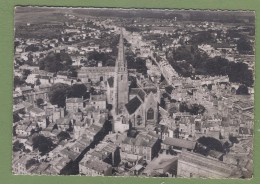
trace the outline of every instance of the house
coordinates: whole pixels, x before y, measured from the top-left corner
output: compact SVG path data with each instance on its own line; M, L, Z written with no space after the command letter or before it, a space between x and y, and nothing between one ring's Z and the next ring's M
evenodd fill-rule
M27 140L24 144L24 146L26 150L30 150L32 153L33 149L33 141L31 136L28 140L27 138Z
M148 134L141 134L139 133L135 138L133 137L125 137L120 144L122 153L123 152L125 152L133 154L140 155L144 160L151 161L158 153L160 149L160 144L159 139Z
M81 137L85 132L85 130L90 123L87 123L91 120L86 118L85 121L81 122L83 121L77 121L75 122L73 130L74 134L74 138L77 139Z
M34 117L38 117L43 116L45 115L45 111L43 109L36 107L32 107L29 111L30 116Z
M31 159L32 158L28 157L28 155L23 155L25 156L22 156L15 160L13 160L12 169L13 173L16 174L28 174L27 168L28 169L29 169L28 166L26 168L27 161Z
M39 128L45 129L47 126L47 118L44 114L44 116L38 116L37 120L36 121Z
M111 142L100 142L95 148L90 150L88 153L92 158L96 158L105 162L113 166L116 166L120 163L121 159L120 158L120 154L119 147L115 144Z
M175 151L178 152L182 152L184 150L192 151L194 150L196 146L196 142L194 141L186 140L184 139L174 138L167 137L162 141L161 146L162 149L166 149L166 150L170 148L171 148Z
M106 95L90 95L90 104L96 108L97 109L106 109Z
M61 118L56 120L56 123L59 130L65 131L69 129L72 125L71 119L67 117L63 117Z
M20 93L20 94L25 95L30 93L34 91L33 87L32 89L31 86L26 86L24 87L20 87L16 88L15 92L16 91Z
M16 133L18 137L27 137L31 135L32 133L33 127L31 126L32 122L28 120L24 120L20 122L19 122L15 128L15 133Z
M94 176L112 176L112 167L111 165L104 162L103 161L96 158L92 158L89 156L87 156L82 159L79 164L79 172L81 175Z
M79 112L77 111L82 110L84 105L83 106L84 102L83 97L81 98L66 98L66 110L69 112Z
M90 125L87 129L86 128L85 134L87 138L93 141L99 141L100 139L103 135L103 127L101 125L95 124Z
M51 166L54 171L53 170L52 174L58 174L56 175L63 174L62 172L65 167L69 164L71 160L69 158L63 157L55 157L55 159L50 162Z

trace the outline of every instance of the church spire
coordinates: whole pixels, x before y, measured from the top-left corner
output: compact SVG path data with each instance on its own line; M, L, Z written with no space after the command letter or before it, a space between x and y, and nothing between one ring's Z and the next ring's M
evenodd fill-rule
M117 66L115 67L119 68L123 67L123 68L128 66L125 65L127 65L125 61L125 55L124 44L123 31L121 27L120 29L120 35L118 49L118 55L116 64Z
M120 36L118 48L118 56L116 61L115 70L115 76L114 95L114 102L113 104L115 112L117 115L123 113L125 109L125 104L129 103L128 102L128 90L129 92L128 85L128 75L127 64L125 58L124 46L123 31L121 27L120 32Z

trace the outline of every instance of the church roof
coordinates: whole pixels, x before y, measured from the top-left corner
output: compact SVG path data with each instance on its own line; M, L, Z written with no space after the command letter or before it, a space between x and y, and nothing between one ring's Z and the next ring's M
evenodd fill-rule
M143 89L147 95L151 93L152 92L153 93L157 93L157 88L153 87L149 88L143 88Z
M138 97L135 97L132 99L125 105L127 110L130 115L134 113L140 106L142 103L139 99Z
M130 95L135 95L139 96L142 101L144 101L146 93L145 95L145 92L140 88L131 88L130 91Z

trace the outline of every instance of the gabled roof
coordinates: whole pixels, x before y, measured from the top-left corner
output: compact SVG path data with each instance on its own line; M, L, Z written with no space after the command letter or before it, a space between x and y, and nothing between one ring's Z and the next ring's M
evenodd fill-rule
M139 88L131 88L130 91L130 95L136 95L143 101L144 101L146 93L145 95L145 93L143 89Z
M134 113L140 106L142 103L137 96L135 97L128 102L125 106L127 110L130 115Z

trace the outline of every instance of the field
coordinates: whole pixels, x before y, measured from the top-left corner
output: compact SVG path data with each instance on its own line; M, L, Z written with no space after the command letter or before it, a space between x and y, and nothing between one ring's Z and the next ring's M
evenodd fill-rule
M15 12L16 16L15 17L15 25L17 26L22 25L26 25L27 23L34 24L60 24L67 20L65 16L64 17L63 9L54 9L50 8L46 9L34 9L32 8L26 11L23 10L23 7L16 7Z

